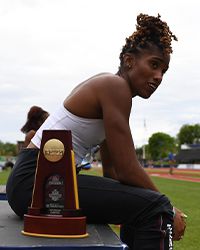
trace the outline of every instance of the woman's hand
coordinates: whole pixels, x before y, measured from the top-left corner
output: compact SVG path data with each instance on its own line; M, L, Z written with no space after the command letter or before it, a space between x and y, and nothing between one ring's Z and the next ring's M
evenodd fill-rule
M173 240L179 241L179 240L183 238L186 227L186 222L185 220L187 216L180 210L176 208L173 209L175 209L174 226Z

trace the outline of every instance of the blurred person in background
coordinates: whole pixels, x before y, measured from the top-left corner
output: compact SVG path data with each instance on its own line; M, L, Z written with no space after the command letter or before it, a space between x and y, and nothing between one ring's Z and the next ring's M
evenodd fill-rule
M25 134L25 138L23 147L27 147L31 140L35 134L36 132L47 118L49 115L49 113L41 108L42 107L36 106L32 106L28 112L27 116L27 120L25 124L22 126L21 131L22 132Z

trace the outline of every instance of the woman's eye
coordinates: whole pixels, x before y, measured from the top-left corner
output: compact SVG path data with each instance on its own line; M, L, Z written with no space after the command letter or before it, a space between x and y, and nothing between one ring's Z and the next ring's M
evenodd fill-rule
M158 64L157 62L152 62L152 64L151 64L153 69L157 69L159 65Z

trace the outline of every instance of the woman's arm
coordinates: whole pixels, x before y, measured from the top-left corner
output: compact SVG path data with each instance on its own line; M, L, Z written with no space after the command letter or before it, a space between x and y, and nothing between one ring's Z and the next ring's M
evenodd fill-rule
M37 131L31 130L26 134L24 143L24 147L27 147L31 141L31 140L34 136L36 132Z
M107 146L106 140L103 140L105 141L101 144L100 148L100 152L102 164L103 176L106 177L114 179L118 180L117 175L115 169L112 163L112 162Z
M129 125L129 117L131 108L132 100L131 92L125 81L121 80L124 82L115 82L115 91L113 91L112 84L111 82L110 87L101 97L101 104L103 116L106 137L107 149L107 154L110 153L105 159L110 159L109 162L112 162L112 166L114 167L117 178L120 182L125 184L130 185L141 187L158 191L157 187L154 184L149 176L144 170L140 164L137 158ZM103 169L106 169L105 165Z
M118 119L119 125L113 125L117 123L109 119L105 126L107 132L107 142L109 150L110 158L110 164L107 168L104 160L103 166L104 164L104 173L110 169L110 176L113 177L111 171L115 173L114 178L119 180L122 183L130 185L137 186L158 191L157 187L154 184L148 175L140 164L137 158L135 150L134 145L131 138L131 134L128 126L123 119ZM114 172L113 170L114 167Z

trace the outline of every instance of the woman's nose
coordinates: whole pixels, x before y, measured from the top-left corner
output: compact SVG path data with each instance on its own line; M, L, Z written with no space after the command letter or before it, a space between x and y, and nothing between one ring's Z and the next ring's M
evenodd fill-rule
M160 84L162 80L163 76L162 71L156 71L154 77L154 81L156 81L156 83Z

